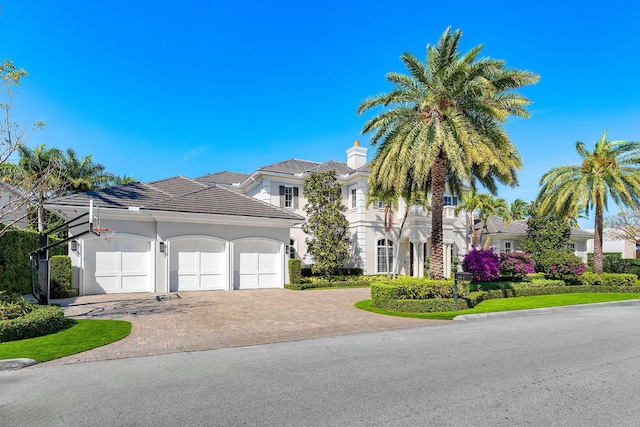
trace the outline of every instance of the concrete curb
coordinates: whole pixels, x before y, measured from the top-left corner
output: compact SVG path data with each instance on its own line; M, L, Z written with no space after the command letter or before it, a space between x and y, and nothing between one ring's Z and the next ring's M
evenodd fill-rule
M12 359L0 360L0 372L5 371L17 370L20 369L37 364L38 362L32 359L26 358L18 358L16 359Z
M534 309L509 311L462 315L457 316L452 320L461 321L477 321L489 318L509 318L543 314L551 312L576 310L589 307L608 306L631 306L640 305L640 300L624 300L622 301L608 302L588 304L584 304Z

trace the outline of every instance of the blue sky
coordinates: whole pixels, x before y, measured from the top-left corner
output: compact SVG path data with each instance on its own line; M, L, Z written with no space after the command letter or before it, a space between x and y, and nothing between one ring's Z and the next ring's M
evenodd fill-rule
M80 155L90 154L109 171L147 181L178 175L196 177L223 170L252 172L255 168L292 157L320 161L345 159L345 151L357 138L366 147L370 136L360 134L366 118L355 115L356 106L367 96L390 90L383 76L390 71L405 71L398 57L407 50L424 60L426 44L435 43L447 26L463 29L462 51L482 43L484 55L506 60L507 65L540 73L542 81L521 91L532 100L530 120L513 119L505 126L524 159L519 188L500 190L500 197L534 199L541 174L555 165L576 163L575 142L581 139L590 146L608 128L610 139L640 140L640 87L639 83L640 3L631 1L535 2L479 2L369 1L285 2L230 1L200 2L113 1L109 2L55 1L24 2L0 0L0 55L28 71L14 103L13 119L21 123L47 121L46 130L33 136L28 144L73 149Z

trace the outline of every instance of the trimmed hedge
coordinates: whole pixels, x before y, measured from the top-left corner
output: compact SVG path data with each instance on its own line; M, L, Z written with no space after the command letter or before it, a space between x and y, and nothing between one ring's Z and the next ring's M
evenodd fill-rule
M68 298L77 296L78 290L72 288L72 270L70 257L65 255L57 255L51 257L49 266L50 270L50 276L51 298Z
M335 276L359 276L363 275L363 268L341 268L337 270ZM302 277L321 277L321 276L313 274L312 267L305 267L301 269L301 273Z
M9 320L0 321L0 342L4 342L42 336L57 332L63 329L67 326L67 320L62 309L56 306L34 306L32 311L23 316Z
M597 274L595 273L588 272L581 275L578 279L581 285L598 286L636 286L639 277L634 274L628 274L606 273Z
M39 233L31 230L11 230L0 236L0 290L3 290L10 294L18 294L23 295L31 293L30 270L29 253L35 250L39 247ZM67 254L67 244L64 244L54 248L49 251L50 256ZM58 240L50 237L51 242Z
M338 280L334 281L318 280L312 282L300 283L292 283L284 286L285 288L293 290L318 289L319 288L344 287L367 287L371 285L371 281L365 279L355 278L348 280Z
M301 260L297 259L289 259L288 263L289 279L289 283L297 284L301 282Z
M402 297L401 293L406 291L406 287L389 284L381 282L375 282L371 284L371 294L372 306L387 310L401 312L433 312L454 311L468 308L466 300L462 298L458 299L457 307L453 299L449 298L413 299L407 299Z

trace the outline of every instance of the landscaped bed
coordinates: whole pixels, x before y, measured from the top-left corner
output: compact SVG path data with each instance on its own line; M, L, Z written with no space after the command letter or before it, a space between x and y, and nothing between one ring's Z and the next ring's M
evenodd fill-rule
M495 299L559 294L594 293L640 293L637 276L628 274L601 274L585 273L570 285L561 280L541 279L534 275L520 282L507 281L470 283L464 282L458 284L459 297L457 303L453 299L454 280L438 281L416 278L401 278L386 282L376 282L371 285L371 307L396 312L426 313L447 312L473 308L483 301Z

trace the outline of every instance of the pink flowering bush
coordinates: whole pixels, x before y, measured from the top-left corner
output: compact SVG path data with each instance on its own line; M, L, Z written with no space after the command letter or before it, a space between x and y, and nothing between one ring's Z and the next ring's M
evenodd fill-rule
M501 278L511 278L512 280L521 281L528 274L535 273L535 265L533 256L527 253L519 251L509 253L501 254L500 258L499 271Z
M569 284L578 283L577 278L586 271L586 265L583 263L581 258L568 251L548 251L541 256L539 261L543 266L542 270L544 273L546 279L559 280L563 280Z
M500 276L499 272L500 258L498 254L493 253L493 249L486 250L482 249L478 250L474 247L472 247L473 250L465 256L462 264L464 271L472 273L475 281L482 282L486 282L498 279Z

